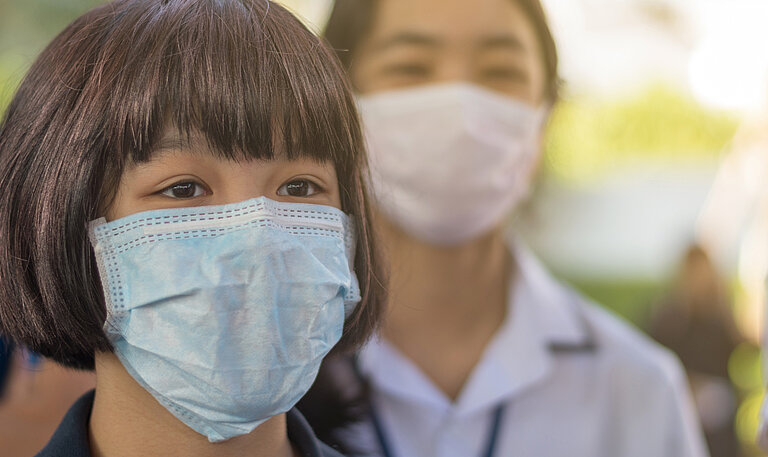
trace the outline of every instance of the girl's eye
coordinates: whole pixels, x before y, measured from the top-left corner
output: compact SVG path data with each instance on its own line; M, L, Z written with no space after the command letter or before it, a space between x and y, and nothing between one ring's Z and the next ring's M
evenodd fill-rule
M198 183L194 182L181 182L172 185L162 191L161 194L175 199L188 199L205 195L206 189Z
M278 188L277 195L281 196L300 197L308 197L316 194L321 190L319 186L308 180L302 179L291 181Z

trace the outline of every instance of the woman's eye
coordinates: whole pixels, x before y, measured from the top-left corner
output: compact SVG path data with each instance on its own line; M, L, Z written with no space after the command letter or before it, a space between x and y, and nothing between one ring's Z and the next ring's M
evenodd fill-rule
M161 194L176 199L188 199L205 195L206 190L201 184L194 182L181 182L170 186L162 191Z
M301 179L288 182L279 188L276 194L280 196L301 197L309 197L319 192L320 190L319 186L308 180Z
M382 71L383 76L397 78L425 78L429 76L431 71L428 66L421 64L408 64L405 63L401 64L396 64L385 67Z

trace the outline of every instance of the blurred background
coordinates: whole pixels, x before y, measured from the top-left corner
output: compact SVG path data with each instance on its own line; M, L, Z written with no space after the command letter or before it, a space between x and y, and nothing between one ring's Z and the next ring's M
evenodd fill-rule
M733 420L737 437L747 456L760 455L754 443L763 391L759 346L762 332L768 252L768 3L764 0L544 0L560 52L564 94L549 127L541 181L528 206L510 221L510 232L524 237L555 273L601 304L612 309L677 352L688 367L703 422ZM68 23L101 0L1 0L0 5L0 110L4 109L24 73L42 47ZM725 328L720 346L728 369L723 374L737 394L729 396L707 379L713 378L699 359L711 353L704 346L674 339L679 332L671 322L684 321L691 327L693 308L707 310L698 334L712 336L712 321ZM282 0L319 33L328 14L331 0ZM733 411L733 418L725 418L723 411Z

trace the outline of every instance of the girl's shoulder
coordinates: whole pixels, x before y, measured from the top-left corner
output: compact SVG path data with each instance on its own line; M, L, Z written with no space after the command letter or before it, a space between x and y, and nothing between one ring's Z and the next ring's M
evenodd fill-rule
M52 437L48 443L35 457L90 457L90 449L88 429L88 425L93 404L94 398L94 390L91 390L78 399L66 414Z
M302 457L344 457L340 453L319 440L309 424L302 414L294 407L286 414L286 418L289 438L292 444L299 450Z
M56 431L46 446L34 457L91 457L90 448L88 426L94 399L94 390L91 390L76 401L66 414ZM302 457L343 457L341 454L324 444L317 438L309 425L302 415L294 408L287 413L288 434L291 441L299 450Z

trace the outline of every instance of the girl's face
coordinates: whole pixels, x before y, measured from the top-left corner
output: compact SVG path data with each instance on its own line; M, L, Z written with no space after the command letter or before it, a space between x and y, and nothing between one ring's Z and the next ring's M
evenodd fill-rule
M230 204L262 196L278 201L316 204L332 206L341 209L341 204L337 176L333 164L329 162L322 163L307 159L288 160L279 158L264 160L232 161L221 157L213 151L202 138L194 137L188 142L182 142L179 136L169 131L160 142L154 155L148 162L128 165L121 178L114 198L106 211L105 217L109 221L147 210Z
M514 0L387 0L378 3L373 26L355 54L355 63L352 69L353 80L358 91L363 94L436 83L461 81L475 84L535 106L543 101L547 73L534 28L521 8Z

